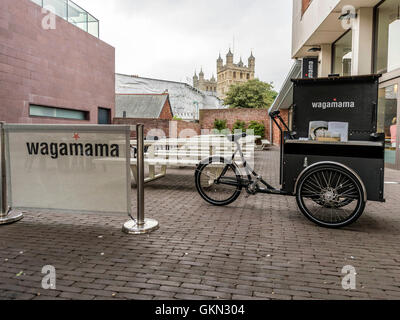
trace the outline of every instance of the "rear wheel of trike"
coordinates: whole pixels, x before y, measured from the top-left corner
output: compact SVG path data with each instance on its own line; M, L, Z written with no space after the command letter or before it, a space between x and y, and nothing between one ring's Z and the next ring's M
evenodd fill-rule
M209 203L216 206L224 206L233 203L240 196L242 189L240 172L239 173L237 168L232 164L227 163L223 158L219 159L211 159L206 163L199 165L196 171L195 178L196 188L203 199Z
M297 189L297 203L302 213L311 221L320 226L330 228L339 228L347 226L355 222L361 216L364 211L366 203L366 199L363 185L359 178L349 170L341 166L335 165L324 164L311 169L300 178Z

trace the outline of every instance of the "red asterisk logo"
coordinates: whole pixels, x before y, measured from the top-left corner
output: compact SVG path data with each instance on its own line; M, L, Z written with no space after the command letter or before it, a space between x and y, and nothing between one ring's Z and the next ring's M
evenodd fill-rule
M80 140L80 137L78 133L75 133L73 138L74 138L76 142L79 138Z
M332 100L335 102L338 100L335 98Z

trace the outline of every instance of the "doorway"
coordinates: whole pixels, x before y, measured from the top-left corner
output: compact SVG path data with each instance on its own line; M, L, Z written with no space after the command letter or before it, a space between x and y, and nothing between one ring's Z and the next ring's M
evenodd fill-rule
M98 110L98 124L108 125L111 124L111 109L103 108L99 107Z

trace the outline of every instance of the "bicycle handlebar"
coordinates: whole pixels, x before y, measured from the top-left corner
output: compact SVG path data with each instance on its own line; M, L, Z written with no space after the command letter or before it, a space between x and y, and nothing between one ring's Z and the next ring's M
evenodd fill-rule
M243 138L246 138L247 137L247 133L240 133L242 134L227 135L227 139L231 142L236 142Z

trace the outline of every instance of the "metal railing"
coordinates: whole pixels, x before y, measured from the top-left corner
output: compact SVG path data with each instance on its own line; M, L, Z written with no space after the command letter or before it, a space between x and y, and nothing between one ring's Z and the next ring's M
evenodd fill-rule
M94 36L98 38L99 36L99 20L97 19L72 1L68 0L30 0L43 8L44 8L52 12L58 16Z
M137 145L137 187L137 218L130 217L133 219L124 224L123 228L123 232L130 234L144 234L149 233L158 229L159 225L158 221L153 219L149 219L145 218L145 208L144 185L144 170L145 172L144 163L144 125L139 123L136 127Z

